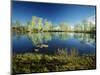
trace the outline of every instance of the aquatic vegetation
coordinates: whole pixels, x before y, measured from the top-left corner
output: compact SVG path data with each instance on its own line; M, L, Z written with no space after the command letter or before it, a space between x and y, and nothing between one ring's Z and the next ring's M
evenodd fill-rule
M13 73L27 73L36 72L34 73L41 72L47 72L60 71L64 71L68 70L68 71L72 70L85 69L95 69L96 67L95 55L83 55L79 56L77 51L76 49L72 49L71 52L71 54L68 54L67 50L62 49L58 49L58 51L56 53L52 55L48 54L32 53L17 54L13 55L13 64L12 62L13 66Z

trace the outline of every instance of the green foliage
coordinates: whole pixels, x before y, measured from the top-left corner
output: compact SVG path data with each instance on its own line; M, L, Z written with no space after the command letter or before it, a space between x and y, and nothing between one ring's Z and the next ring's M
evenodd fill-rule
M39 18L38 21L38 30L40 31L41 30L43 25L42 20L42 18Z
M53 55L43 54L33 53L17 54L13 56L13 61L12 65L13 63L12 67L13 65L12 71L13 69L13 73L24 73L39 72L43 72L58 71L72 70L85 69L95 69L96 65L96 61L95 63L96 60L94 55L89 55L91 56L87 55L79 56L77 55L77 51L76 49L72 49L72 51L70 55L67 54L69 53L65 52L67 51L63 49L59 49L57 53Z
M73 26L69 25L67 22L63 22L60 24L56 26L53 25L51 21L49 21L46 19L40 18L42 17L32 16L32 21L28 21L26 25L28 25L24 28L26 28L26 31L35 32L42 32L40 31L49 32L56 32L54 31L59 32L57 31L64 32L75 32L90 33L95 33L96 32L96 28L95 24L91 23L93 22L89 22L86 20L84 20L80 23ZM21 25L19 21L16 21L16 23L13 23L12 22L12 26L13 28L13 24L14 24L18 27L22 26Z
M36 25L37 17L36 16L32 16L32 27L34 28Z
M68 31L69 26L68 23L64 22L60 24L60 27L62 31Z

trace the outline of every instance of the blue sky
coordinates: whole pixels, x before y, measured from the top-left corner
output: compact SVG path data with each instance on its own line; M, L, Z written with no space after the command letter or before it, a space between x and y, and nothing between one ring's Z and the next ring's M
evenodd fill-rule
M50 21L55 25L57 25L61 23L62 22L66 22L70 24L71 25L75 24L89 17L94 16L96 12L95 11L95 6L89 6L77 5L63 4L45 3L28 2L21 1L12 1L12 22L15 22L17 20L21 22L23 24L27 23L27 21L31 21L32 17L33 16L42 17L44 19L48 19L46 20Z

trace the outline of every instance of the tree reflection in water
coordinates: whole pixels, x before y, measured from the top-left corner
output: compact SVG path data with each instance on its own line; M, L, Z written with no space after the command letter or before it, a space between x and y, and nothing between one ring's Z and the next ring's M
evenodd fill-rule
M85 43L93 45L95 44L95 34L91 34L81 33L74 33L60 32L46 32L36 33L32 33L28 32L30 33L13 33L13 36L17 38L15 39L18 39L22 37L23 35L27 35L28 39L30 39L35 46L39 44L47 43L47 42L52 40L53 39L59 39L63 41L63 40L67 40L71 38L77 39L78 40L82 43Z
M24 43L21 47L27 46L27 41L29 45L28 46L31 45L32 45L29 49L32 51L44 51L44 54L47 50L47 53L50 52L50 48L51 49L53 53L55 49L56 50L59 48L71 48L69 49L73 48L77 48L79 50L85 50L89 53L93 51L94 53L95 49L95 34L78 33L74 33L62 32L47 32L33 33L30 32L26 33L13 33L13 36L14 40L12 41L16 41L14 46L16 46L16 42L18 43L25 41L26 41L26 43ZM25 53L25 50L24 50L26 47L24 48L20 51L24 51ZM19 46L20 45L17 45L17 50ZM28 50L29 52L28 48L27 48L26 53ZM16 49L15 52L17 51ZM28 42L29 41L31 42Z

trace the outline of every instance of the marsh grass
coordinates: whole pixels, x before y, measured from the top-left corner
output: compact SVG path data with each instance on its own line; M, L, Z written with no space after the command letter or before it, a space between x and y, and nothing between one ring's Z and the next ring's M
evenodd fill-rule
M96 67L96 62L95 55L86 55L78 56L78 53L76 49L72 49L70 54L68 54L68 52L66 50L62 49L58 49L58 50L54 55L44 54L35 53L31 53L17 54L13 56L13 60L12 67L13 67L12 69L13 73L33 73L31 72L35 73L42 72L46 72L61 71L68 71L73 70L88 69L95 69Z

